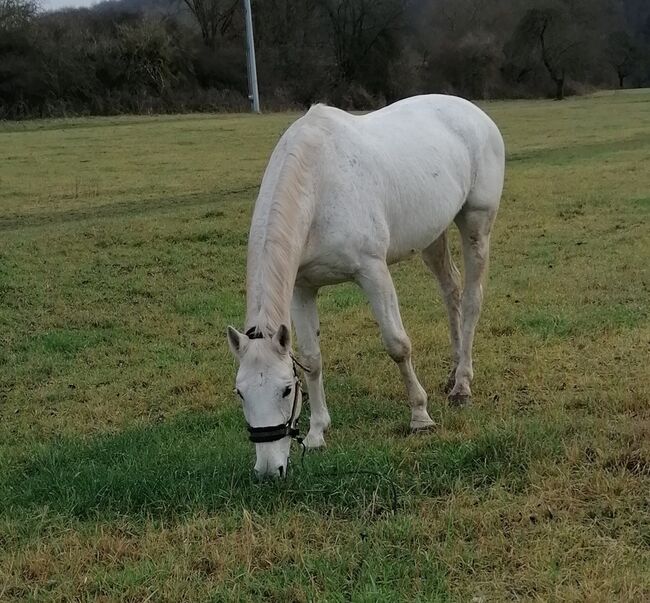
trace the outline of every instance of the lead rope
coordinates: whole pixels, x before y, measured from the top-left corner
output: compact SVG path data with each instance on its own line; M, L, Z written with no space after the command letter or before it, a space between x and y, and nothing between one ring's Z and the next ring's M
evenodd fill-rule
M296 366L300 367L304 373L308 373L311 371L301 363L298 360L293 353L289 353L293 364L294 374L297 378L296 385L296 399L297 397L298 389L300 389L301 401L301 413L302 411L302 407L305 400L305 394L302 390L302 381L298 378ZM301 456L300 458L301 468L304 468L304 460L307 448L304 443L304 437L298 434L293 439L301 446ZM295 412L295 402L292 413ZM307 393L307 400L309 399L308 392Z
M361 474L373 476L387 482L391 490L392 500L392 510L395 515L398 510L398 496L396 483L391 479L377 472L366 470L353 470L355 471L335 472L324 472L313 474L325 477L329 476L333 477L349 475L357 475ZM298 435L293 438L301 447L301 453L300 460L301 468L304 468L304 461L307 449L305 445L303 436ZM296 366L300 367L306 374L311 371L298 361L296 357L291 352L290 356L294 365L294 373L297 378L297 373ZM301 382L298 378L296 387L301 387ZM302 399L301 401L301 412L302 410Z
M394 515L398 513L398 489L395 481L378 472L368 470L358 469L359 470L354 470L339 472L316 472L312 474L318 477L336 477L349 476L368 475L378 478L378 482L385 481L388 485L391 492L391 509ZM304 458L306 449L303 444L303 450L301 460L301 467L304 467Z
M296 379L295 385L296 389L290 422L290 427L293 428L293 424L296 420L294 418L298 394L300 391L301 401L301 413L304 399L304 393L302 390L302 381L299 379L296 367L300 367L305 373L309 373L311 369L309 369L299 362L292 352L289 353L293 364L294 375ZM304 443L304 436L299 435L299 433L291 437L301 446L301 453L300 460L301 468L304 468L304 460L307 448ZM306 398L308 401L308 392Z

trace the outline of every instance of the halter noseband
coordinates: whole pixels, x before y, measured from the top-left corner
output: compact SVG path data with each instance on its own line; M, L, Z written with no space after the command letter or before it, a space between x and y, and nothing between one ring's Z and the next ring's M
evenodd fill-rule
M247 426L250 441L256 443L265 443L277 441L287 437L301 441L299 434L299 430L294 424L298 417L295 416L298 404L298 399L301 392L301 381L298 374L297 367L301 368L306 372L310 371L305 367L291 354L294 376L294 387L295 389L290 418L284 423L274 426L252 427L249 423ZM254 327L250 327L245 334L250 339L264 339L263 334Z

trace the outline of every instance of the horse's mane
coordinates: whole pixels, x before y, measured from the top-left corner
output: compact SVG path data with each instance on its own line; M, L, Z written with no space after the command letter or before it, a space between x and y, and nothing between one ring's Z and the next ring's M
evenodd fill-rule
M258 234L264 238L255 261L255 268L259 300L259 315L254 319L260 332L271 334L283 323L289 323L289 308L297 271L310 226L314 208L314 167L317 149L322 140L322 128L313 127L315 121L321 121L315 114L316 120L312 119L301 126L287 146L272 195L265 224ZM316 106L306 115L314 115Z

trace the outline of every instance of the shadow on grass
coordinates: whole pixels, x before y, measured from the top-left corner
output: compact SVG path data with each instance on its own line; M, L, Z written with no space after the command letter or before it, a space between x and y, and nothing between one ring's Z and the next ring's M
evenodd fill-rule
M207 512L240 512L243 507L262 515L282 509L309 510L337 517L372 519L394 511L394 493L401 508L417 496L441 496L459 487L486 488L500 480L506 480L510 487L523 487L527 484L529 463L536 458L549 458L559 453L561 436L558 432L513 422L485 432L475 439L441 440L433 434L414 451L406 440L399 445L385 440L358 441L348 440L321 453L307 454L303 465L294 452L294 468L288 479L259 483L252 477L253 451L246 439L239 415L232 411L216 415L204 413L180 416L167 423L147 425L88 441L69 439L46 445L28 459L13 463L14 469L0 480L0 513L7 515L30 508L43 508L76 518L123 516L160 517L200 510Z

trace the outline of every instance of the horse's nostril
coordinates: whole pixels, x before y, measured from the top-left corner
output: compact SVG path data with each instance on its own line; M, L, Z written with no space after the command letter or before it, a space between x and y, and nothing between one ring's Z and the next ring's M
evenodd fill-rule
M283 477L284 475L284 465L283 467L282 465L278 467L278 472L280 477Z

